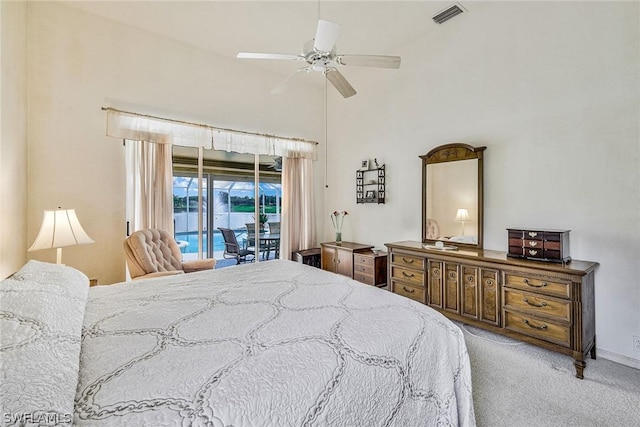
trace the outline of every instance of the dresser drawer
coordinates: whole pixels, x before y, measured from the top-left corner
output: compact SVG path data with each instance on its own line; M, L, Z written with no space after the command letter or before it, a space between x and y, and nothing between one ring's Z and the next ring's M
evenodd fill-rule
M510 240L513 239L521 240L524 238L523 231L521 230L508 230L508 236Z
M391 256L391 262L396 265L401 266L424 270L425 266L425 258L401 254L397 254L393 253Z
M560 345L564 347L571 348L571 327L568 325L557 323L548 320L544 320L532 316L522 315L505 310L505 328L514 331Z
M374 281L374 277L371 275L355 272L354 273L354 280L370 285L375 285Z
M412 286L404 283L397 282L394 280L392 280L393 292L398 294L412 299L424 303L425 301L425 290L424 288Z
M571 298L571 291L570 284L557 281L552 281L545 278L536 278L518 274L506 273L505 276L505 286L509 287L516 288L538 293L565 298Z
M354 264L354 274L357 273L372 275L374 274L374 266L365 264L357 263L358 264Z
M525 247L523 251L525 256L529 258L538 258L543 259L544 257L544 251L542 247L542 246L538 249L529 248Z
M523 247L533 249L543 249L544 245L544 241L540 240L523 239L522 242Z
M537 294L506 288L504 288L504 302L505 308L514 309L518 311L537 316L542 316L551 317L560 321L571 322L571 305L570 301L544 296Z
M392 265L391 270L391 278L394 279L400 280L404 282L409 283L416 286L424 287L424 272Z
M354 264L359 265L357 264L371 266L373 269L374 262L374 258L370 256L365 256L361 254L355 253L354 256Z
M535 230L522 230L524 239L528 239L543 240L544 236L544 232L543 231Z

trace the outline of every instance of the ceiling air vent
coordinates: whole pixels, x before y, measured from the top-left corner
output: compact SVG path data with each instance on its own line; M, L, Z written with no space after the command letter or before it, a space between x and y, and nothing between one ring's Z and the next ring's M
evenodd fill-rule
M441 24L446 21L464 12L464 9L457 5L454 5L450 7L439 13L432 18L436 23Z

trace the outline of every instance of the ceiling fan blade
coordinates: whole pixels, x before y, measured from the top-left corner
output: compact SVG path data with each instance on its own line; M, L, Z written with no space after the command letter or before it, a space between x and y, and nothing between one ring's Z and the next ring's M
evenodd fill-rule
M294 60L298 61L300 60L304 60L304 57L300 55L288 54L264 53L255 53L241 52L237 54L237 58L242 59L265 59L288 60Z
M285 92L286 88L291 82L295 76L302 72L309 72L311 67L305 67L297 70L290 74L273 88L270 93L275 94L280 94Z
M314 40L314 47L317 51L324 52L330 52L333 48L338 37L339 33L340 25L333 22L320 19L318 22L317 28Z
M355 90L338 70L334 68L327 68L325 72L324 72L326 77L332 84L342 95L345 98L351 97L357 93Z
M348 54L344 55L339 55L335 58L339 65L354 66L359 66L374 67L396 69L400 68L401 61L401 57L397 56L373 55L353 55Z

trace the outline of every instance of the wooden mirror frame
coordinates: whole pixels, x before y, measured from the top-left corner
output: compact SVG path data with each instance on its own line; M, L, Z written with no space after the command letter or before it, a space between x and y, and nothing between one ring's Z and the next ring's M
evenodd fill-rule
M477 192L477 221L477 244L456 242L451 244L457 247L461 247L483 249L483 153L486 147L474 147L470 145L462 143L451 143L436 147L424 155L419 156L422 160L422 243L434 243L438 240L432 239L427 239L427 165L432 164L474 159L477 159L477 181L478 185Z

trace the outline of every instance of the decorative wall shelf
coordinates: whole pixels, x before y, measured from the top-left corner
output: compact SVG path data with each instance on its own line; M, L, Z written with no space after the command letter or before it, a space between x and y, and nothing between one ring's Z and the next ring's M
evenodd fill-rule
M385 164L377 168L356 171L356 203L370 203L385 204Z

